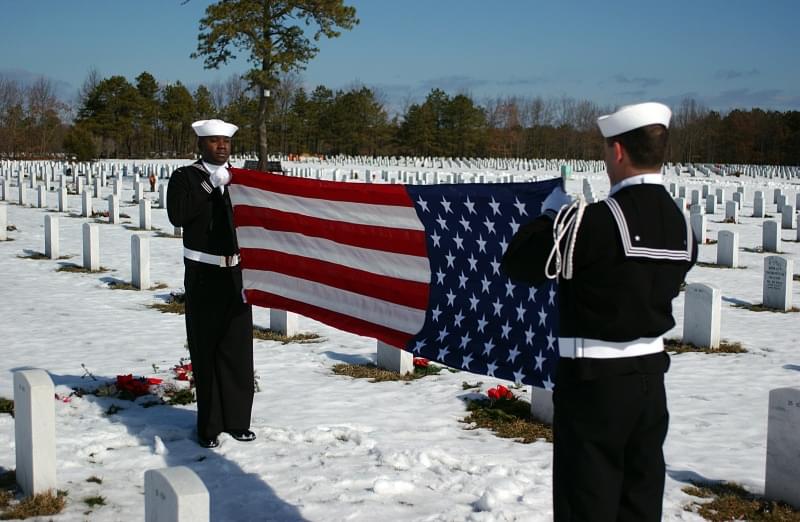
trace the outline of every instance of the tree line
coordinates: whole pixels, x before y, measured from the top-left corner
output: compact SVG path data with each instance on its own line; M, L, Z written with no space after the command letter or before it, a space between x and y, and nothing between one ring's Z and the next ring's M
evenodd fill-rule
M222 118L241 127L234 141L234 154L251 154L258 150L258 122L263 100L268 106L267 130L270 154L350 155L553 158L601 159L603 142L595 124L596 117L614 108L568 97L498 97L477 102L470 94L450 94L434 88L420 101L392 110L382 92L363 85L334 90L322 85L307 91L296 74L284 74L265 101L240 77L191 89L181 83L161 83L146 71L131 81L119 75L102 78L94 71L90 71L73 105L60 101L51 82L43 78L27 85L0 76L0 158L42 158L62 154L82 160L101 158L126 158L191 157L197 145L190 124L197 119ZM675 162L777 164L800 165L800 111L734 110L724 113L710 110L691 98L674 107L668 160Z

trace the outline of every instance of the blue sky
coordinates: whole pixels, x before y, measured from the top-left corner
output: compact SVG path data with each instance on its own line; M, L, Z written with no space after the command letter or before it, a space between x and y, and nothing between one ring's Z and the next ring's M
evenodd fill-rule
M611 106L653 98L675 105L688 95L714 109L761 107L767 109L800 110L800 40L797 36L800 0L589 1L489 0L345 0L357 8L361 24L337 39L321 41L321 52L301 74L309 88L322 84L337 89L360 83L379 90L393 106L422 99L435 86L452 93L469 93L478 101L508 95L580 98ZM247 69L245 55L220 70L204 70L202 60L188 57L196 48L199 21L209 0L193 0L182 6L180 0L4 0L0 42L0 75L22 79L43 75L58 83L63 93L74 93L93 67L104 77L121 74L131 80L145 69L162 82L181 81L190 86L224 80Z

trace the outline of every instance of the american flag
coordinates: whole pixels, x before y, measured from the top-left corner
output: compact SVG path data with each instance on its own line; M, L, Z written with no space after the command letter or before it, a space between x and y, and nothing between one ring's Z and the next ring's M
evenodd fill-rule
M240 252L246 298L251 304L296 312L343 330L370 337L458 369L552 390L558 349L556 328L558 306L554 282L533 288L511 280L500 271L500 260L511 238L520 226L537 217L541 202L561 180L522 183L413 185L354 183L312 180L233 168L230 192Z

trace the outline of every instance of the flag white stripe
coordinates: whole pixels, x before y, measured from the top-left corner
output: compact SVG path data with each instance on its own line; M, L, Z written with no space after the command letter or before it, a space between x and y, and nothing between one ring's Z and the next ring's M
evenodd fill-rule
M329 286L275 272L244 269L242 273L246 288L266 292L315 306L381 326L412 335L417 333L423 326L425 319L425 310L408 307Z
M237 232L239 248L266 249L341 265L379 275L426 284L430 283L431 274L427 257L423 257L382 251L347 245L323 238L318 238L292 232L281 232L269 230L259 227L238 227Z
M424 231L424 227L418 218L414 207L409 207L390 205L381 205L329 200L282 194L241 185L230 185L230 192L233 205L244 205L267 208L280 211L299 214L310 217L337 221L361 225L384 226L389 222L392 228L411 230Z

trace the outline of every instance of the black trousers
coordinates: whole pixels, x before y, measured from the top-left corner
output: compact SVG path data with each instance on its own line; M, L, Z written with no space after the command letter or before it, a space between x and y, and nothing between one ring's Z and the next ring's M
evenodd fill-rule
M248 429L250 425L254 386L252 320L252 308L241 300L242 277L240 267L219 267L185 259L185 297L187 340L190 353L197 396L197 431L200 438L211 439L223 431Z
M661 520L662 502L665 477L665 466L662 448L668 426L668 418L663 373L607 376L586 380L559 380L554 392L554 460L553 497L555 521L581 521L604 522L618 521L655 522Z

